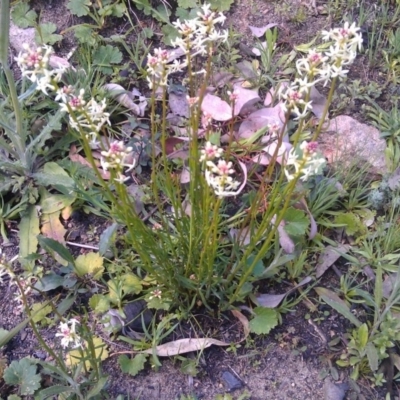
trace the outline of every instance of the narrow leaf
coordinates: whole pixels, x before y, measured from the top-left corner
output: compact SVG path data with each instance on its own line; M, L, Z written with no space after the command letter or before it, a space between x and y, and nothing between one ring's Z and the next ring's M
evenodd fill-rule
M321 298L329 305L346 318L351 322L358 327L362 324L351 312L349 308L345 302L341 299L333 292L325 288L320 287L313 288Z
M40 232L39 225L39 218L36 206L30 205L22 217L19 226L19 248L20 246L19 253L20 258L25 266L34 262L30 261L28 262L24 260L27 256L37 251L38 241L37 237Z

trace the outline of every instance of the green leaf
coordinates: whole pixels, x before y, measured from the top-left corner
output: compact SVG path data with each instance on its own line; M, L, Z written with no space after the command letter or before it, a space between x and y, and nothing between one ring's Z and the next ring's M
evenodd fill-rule
M56 240L39 235L38 238L40 244L48 253L52 254L54 259L54 252L56 253L65 260L69 263L73 265L75 261L73 257L66 247L57 241Z
M358 339L360 348L363 349L365 348L368 342L368 327L366 323L363 323L358 329L357 333L358 335Z
M61 210L70 205L75 201L76 197L69 195L50 194L43 199L40 204L41 206L41 210L42 214L51 214Z
M95 313L100 314L104 313L110 310L110 303L107 297L103 295L98 294L94 294L89 300L89 304L92 309Z
M336 216L334 222L335 224L344 226L346 234L350 236L361 236L367 232L367 227L363 223L358 215L350 212L346 213L341 213Z
M95 279L99 279L102 277L104 270L103 262L103 258L97 253L91 252L86 254L78 256L75 262L75 271L79 277L89 274Z
M78 41L80 43L84 43L93 46L96 44L96 39L94 35L94 30L91 28L83 25L79 25L74 27L74 31L75 37Z
M309 220L304 212L300 210L291 207L287 209L284 215L285 226L284 229L289 235L294 236L304 236L309 225Z
M209 0L208 2L211 6L211 8L221 12L222 11L229 11L231 7L231 6L234 2L234 0Z
M111 67L112 64L119 64L122 60L122 55L121 51L117 48L110 45L104 45L106 46L101 46L97 48L93 55L93 65L97 66L100 70L102 72L106 74L111 74L113 71Z
M178 0L178 6L185 9L192 8L194 8L198 6L198 4L197 0Z
M108 380L108 377L105 376L100 378L92 389L86 394L85 399L89 400L90 399L98 395L105 386Z
M16 25L21 28L25 28L34 26L36 22L37 16L36 12L30 9L29 5L25 2L20 2L12 9L11 14L12 19L15 24Z
M35 36L35 40L37 44L48 44L52 45L57 42L61 41L63 38L63 36L55 33L57 31L57 27L54 23L48 22L50 23L44 23L40 24L36 32Z
M130 359L125 355L121 355L118 359L118 362L121 368L122 372L127 373L133 376L136 376L140 371L144 369L144 366L147 359L147 355L143 354L137 354L134 358Z
M8 368L4 372L3 378L6 383L10 385L20 385L20 393L23 395L32 395L36 390L40 388L41 379L40 375L36 373L38 367L29 358L24 358L18 361L13 361Z
M89 14L90 10L89 6L91 6L91 1L89 0L70 0L68 4L67 3L67 8L70 10L71 14L75 15L79 17L85 16Z
M38 211L35 205L31 205L22 216L19 226L19 256L21 261L25 268L29 268L33 267L33 262L24 260L28 256L33 253L36 253L38 244L38 236L40 232L39 225L39 220Z
M120 277L122 284L122 288L124 292L124 294L137 294L141 292L142 291L142 287L140 279L135 275L131 273L127 273L129 274L125 274Z
M169 45L169 46L172 45L172 41L173 41L180 36L178 31L175 27L167 25L165 25L162 27L163 39L164 44Z
M34 288L40 291L45 292L56 289L57 288L63 285L64 281L63 277L54 273L50 272L50 273L38 279L39 280L35 283Z
M36 323L45 323L47 315L51 313L53 308L49 305L45 305L44 303L34 303L31 308L31 311L35 314L33 315L32 320Z
M40 391L37 395L37 398L35 395L35 399L42 400L48 399L58 394L65 393L69 393L74 392L74 389L68 386L55 385L41 390ZM57 397L61 399L63 397Z
M105 229L103 233L100 235L99 246L99 254L103 256L115 241L115 239L114 235L120 224L114 223L112 225Z
M313 288L321 298L329 305L346 318L356 326L358 327L361 326L361 322L352 314L349 308L345 302L341 299L333 292L325 288L320 287Z
M49 162L44 165L42 172L32 174L33 177L39 185L44 186L52 186L60 192L66 195L69 195L75 191L75 182L67 173L64 169L60 167L57 163L53 162Z
M372 342L369 342L366 347L366 352L369 364L371 371L376 372L379 366L379 356L376 348Z
M278 315L276 310L262 307L256 307L253 311L255 316L250 322L250 331L256 334L268 334L272 329L278 325Z

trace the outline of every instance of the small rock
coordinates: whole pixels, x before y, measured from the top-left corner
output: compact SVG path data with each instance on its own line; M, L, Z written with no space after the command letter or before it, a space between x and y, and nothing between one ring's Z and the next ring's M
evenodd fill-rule
M9 34L11 47L15 50L17 54L25 49L22 48L25 43L31 46L35 44L35 28L28 28L24 29L20 28L15 25L10 21L10 32Z
M226 387L229 392L240 389L244 386L242 381L230 372L225 370L222 374L222 378L224 382Z
M324 400L342 400L345 398L346 392L349 388L348 384L344 383L338 384L333 383L330 379L326 379L324 385Z
M125 327L137 332L143 332L142 317L143 319L143 323L147 328L151 322L153 317L153 313L148 309L146 301L142 300L139 300L126 304L123 309L126 317L125 322Z
M375 127L360 123L351 117L342 115L344 116L338 116L329 121L329 125L326 132L321 133L319 140L323 154L327 158L329 163L340 163L345 166L349 166L353 163L365 162L371 165L369 172L373 174L378 174L382 175L388 172L385 161L385 155L386 143L384 139L380 138L380 133Z

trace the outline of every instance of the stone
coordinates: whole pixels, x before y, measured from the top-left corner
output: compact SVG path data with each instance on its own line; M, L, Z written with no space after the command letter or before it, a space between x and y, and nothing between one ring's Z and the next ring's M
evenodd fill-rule
M380 137L380 131L372 126L361 123L349 116L342 116L338 116L328 122L328 125L318 138L322 152L327 159L329 163L334 165L340 163L342 167L348 167L355 163L361 166L367 162L370 166L367 171L373 174L383 175L388 172L385 160L386 141Z

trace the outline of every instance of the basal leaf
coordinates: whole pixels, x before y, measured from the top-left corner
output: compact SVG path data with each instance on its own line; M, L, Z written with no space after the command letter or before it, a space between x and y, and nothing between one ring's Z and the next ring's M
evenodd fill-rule
M291 207L286 210L284 217L285 225L284 229L289 235L294 236L303 236L306 232L310 222L305 213L301 210L296 209Z
M83 349L78 349L72 350L66 354L66 364L69 366L73 366L78 364L84 361L85 363L85 367L87 370L91 369L91 364L89 360L94 358L90 351L88 343L85 340L85 344ZM107 359L109 354L106 345L100 337L93 336L92 339L95 350L95 358L97 359L92 361L97 363L101 360Z
M133 274L123 274L120 279L123 283L122 287L125 294L137 294L141 292L142 291L142 287L140 279L135 275Z
M100 279L104 271L103 261L103 257L102 257L97 253L91 252L86 254L78 256L75 262L75 271L79 277L83 276L87 274L91 275L95 279Z
M54 23L48 22L50 23L44 23L40 24L37 31L36 32L35 39L36 43L41 44L48 44L52 45L57 42L61 41L63 38L63 36L55 33L57 31L57 27Z
M36 323L42 323L46 322L46 316L52 312L52 308L51 305L46 305L43 303L34 303L31 308L31 312L35 314L33 315L32 320Z
M41 376L36 373L37 367L34 362L27 358L24 358L18 361L13 361L10 365L5 371L3 377L4 381L8 384L13 385L20 385L20 394L24 396L32 395L36 390L40 388Z
M60 242L61 244L65 244L65 238L66 230L62 224L60 220L60 211L56 211L56 212L48 214L42 214L41 220L42 224L41 231L44 236Z
M219 11L229 11L232 4L233 4L234 0L209 0L208 2L211 6L212 9Z
M73 257L66 247L56 240L39 235L38 239L41 246L42 247L48 252L53 255L56 253L69 263L74 264L74 259Z
M71 205L74 201L75 200L75 196L74 196L51 194L44 198L41 202L41 210L42 214L51 214L56 212L60 212L62 210L66 207Z
M11 10L11 16L14 23L20 28L25 28L34 26L36 22L37 15L35 11L30 9L29 5L25 2L20 2Z
M329 305L346 318L351 322L358 327L362 324L351 312L349 308L345 302L335 293L325 288L320 287L313 288L321 298Z
M118 362L121 368L122 372L127 373L133 376L136 376L140 371L144 369L145 363L147 359L147 355L145 354L137 354L134 358L130 359L126 355L122 355L118 358Z
M278 315L276 310L268 308L260 307L256 307L253 311L255 315L253 319L250 322L250 332L257 334L268 334L272 329L278 325Z
M192 8L194 8L198 6L198 2L195 0L178 0L178 6L185 9Z
M70 10L71 14L75 15L79 17L85 16L88 15L88 14L90 10L89 6L91 6L91 1L89 0L69 0L69 2L66 7Z
M24 266L28 267L33 266L33 261L23 261L27 256L37 251L38 241L37 237L40 232L39 225L39 220L38 211L35 205L30 205L22 216L19 226L19 255L22 262Z
M115 223L112 224L112 225L105 229L101 235L100 234L99 249L99 254L103 256L107 251L113 243L115 241L114 236L115 233L119 226L119 224Z
M121 51L117 48L110 45L103 46L99 46L95 51L93 55L93 64L99 68L103 73L107 74L111 74L113 70L112 71L111 65L120 63L122 60L122 55Z
M85 43L93 47L96 43L96 39L94 35L94 30L91 28L83 25L79 25L74 28L74 30L75 38L81 43Z

